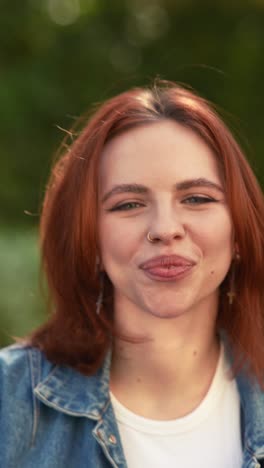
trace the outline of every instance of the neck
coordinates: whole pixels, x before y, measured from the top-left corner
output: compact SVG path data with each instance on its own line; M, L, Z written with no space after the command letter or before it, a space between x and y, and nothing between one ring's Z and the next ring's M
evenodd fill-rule
M204 319L202 314L196 322L192 316L187 315L167 320L154 318L155 325L150 329L153 331L143 334L147 338L134 342L117 339L114 344L111 374L111 390L118 400L137 414L154 419L172 419L186 415L198 406L208 391L215 372L219 354L219 343L215 331L215 318L212 313L208 321L208 313ZM143 325L141 330L147 330Z

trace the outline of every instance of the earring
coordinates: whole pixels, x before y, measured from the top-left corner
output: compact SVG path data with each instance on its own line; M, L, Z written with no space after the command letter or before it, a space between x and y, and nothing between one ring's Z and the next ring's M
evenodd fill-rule
M100 315L100 313L103 301L104 285L104 275L103 271L100 271L100 259L98 255L96 257L96 264L95 271L96 273L99 277L99 294L96 303L96 314L99 315Z
M96 314L99 315L100 315L100 313L103 301L104 287L104 274L102 271L99 275L99 293L98 298L96 302Z
M229 284L230 288L228 292L227 293L229 305L232 305L236 296L235 287L235 274L236 264L239 263L241 258L239 253L238 250L235 254L233 262L234 262L231 267L230 278L230 282Z

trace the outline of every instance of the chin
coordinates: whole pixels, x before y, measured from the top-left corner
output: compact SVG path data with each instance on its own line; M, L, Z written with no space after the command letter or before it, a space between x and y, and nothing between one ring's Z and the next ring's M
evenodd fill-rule
M179 317L187 313L187 310L185 309L179 309L175 310L175 308L173 309L172 310L167 308L163 310L161 308L157 309L153 309L152 307L151 311L149 308L147 311L147 313L158 318L165 319L171 319Z

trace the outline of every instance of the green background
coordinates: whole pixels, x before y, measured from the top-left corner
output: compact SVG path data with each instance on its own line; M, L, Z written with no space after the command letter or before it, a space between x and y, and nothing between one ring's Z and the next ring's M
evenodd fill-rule
M132 86L149 84L154 77L186 83L216 104L246 151L259 179L263 184L264 164L263 154L264 54L264 0L238 1L158 0L29 0L1 1L0 30L0 217L0 347L10 343L13 336L22 336L43 320L46 313L43 298L39 288L39 259L37 233L40 207L52 158L64 134L60 128L68 129L90 106Z

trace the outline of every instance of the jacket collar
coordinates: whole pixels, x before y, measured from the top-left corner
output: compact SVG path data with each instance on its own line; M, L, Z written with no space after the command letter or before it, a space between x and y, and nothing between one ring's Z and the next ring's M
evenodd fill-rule
M110 350L105 359L103 366L93 376L85 376L77 371L69 367L58 365L54 367L48 361L44 359L44 365L50 367L45 370L46 378L35 387L34 392L37 398L47 405L67 414L75 416L85 416L94 420L99 420L107 407L109 403L109 387L111 356ZM264 393L260 388L257 383L252 382L245 373L242 372L236 376L241 402L243 417L243 433L245 449L259 459L264 458Z
M85 416L95 420L99 420L109 402L109 384L111 357L111 352L108 352L103 365L93 376L85 376L74 369L67 366L57 365L52 368L51 363L45 360L45 364L51 367L45 370L47 377L35 387L34 392L37 398L47 405L67 414L75 416Z

